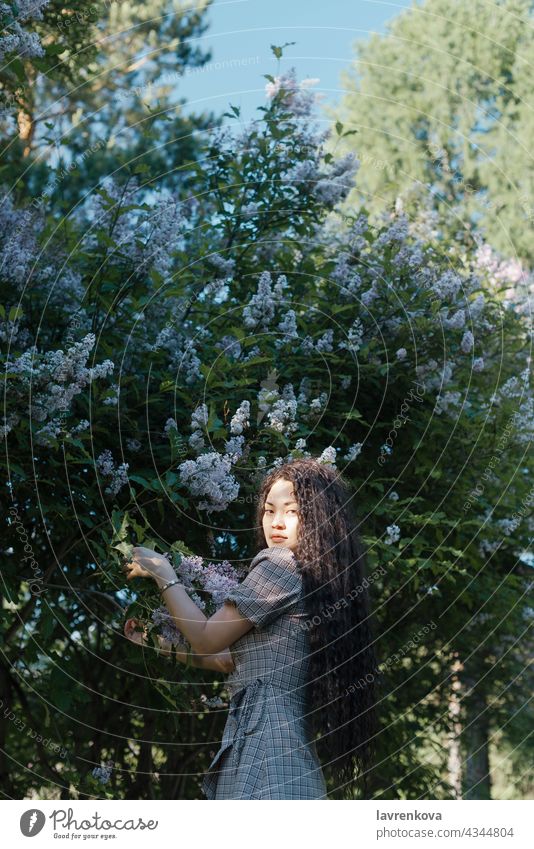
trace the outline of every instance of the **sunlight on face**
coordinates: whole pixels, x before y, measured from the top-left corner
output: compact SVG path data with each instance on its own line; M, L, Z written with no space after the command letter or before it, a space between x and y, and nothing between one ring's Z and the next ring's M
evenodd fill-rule
M294 550L297 544L299 518L298 513L298 505L296 499L292 481L281 479L275 482L267 494L263 517L263 529L266 541L268 547L279 546L284 546ZM282 538L276 538L277 533Z

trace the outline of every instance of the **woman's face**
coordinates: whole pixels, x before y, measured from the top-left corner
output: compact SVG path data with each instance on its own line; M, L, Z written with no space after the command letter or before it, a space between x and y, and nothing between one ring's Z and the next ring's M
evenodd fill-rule
M298 505L296 501L292 481L280 479L273 484L267 495L263 515L263 530L268 547L283 546L295 550L297 543L299 518L298 513Z

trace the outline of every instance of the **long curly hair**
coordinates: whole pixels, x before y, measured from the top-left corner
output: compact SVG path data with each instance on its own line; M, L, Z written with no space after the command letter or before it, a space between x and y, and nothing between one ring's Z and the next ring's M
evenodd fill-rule
M256 539L259 550L268 545L263 530L264 503L272 486L279 479L292 481L298 508L299 526L294 554L302 577L306 613L305 628L309 636L310 662L306 693L313 736L325 776L333 785L332 798L354 798L354 786L360 785L362 798L368 798L369 778L375 755L375 743L378 729L377 708L377 661L375 653L366 567L366 553L360 537L349 484L338 470L311 457L289 461L268 472L261 482L256 511Z

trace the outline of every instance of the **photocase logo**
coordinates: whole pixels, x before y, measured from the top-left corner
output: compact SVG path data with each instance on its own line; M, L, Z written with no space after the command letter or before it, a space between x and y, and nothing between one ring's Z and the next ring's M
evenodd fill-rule
M20 829L24 836L32 837L39 833L44 826L46 819L44 814L41 810L35 809L30 809L22 814L20 821Z

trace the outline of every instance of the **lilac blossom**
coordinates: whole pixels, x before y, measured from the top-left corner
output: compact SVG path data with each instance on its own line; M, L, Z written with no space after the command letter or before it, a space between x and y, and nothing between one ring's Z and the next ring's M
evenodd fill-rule
M258 282L257 291L251 298L243 311L243 317L245 326L250 329L255 329L259 326L263 330L268 330L275 314L275 299L272 287L271 275L267 270L261 273Z
M31 392L30 412L33 419L44 423L49 419L49 426L43 430L38 441L42 444L46 444L48 437L58 433L58 413L66 414L70 410L73 399L78 395L94 380L105 377L114 369L114 364L110 359L90 368L85 367L89 354L95 343L95 334L87 334L81 342L76 343L65 352L61 350L53 351L39 355L34 346L13 360L6 363L6 371L18 377L18 383L13 382L12 394L17 395L19 401Z
M129 467L129 463L122 463L117 468L110 449L106 449L96 458L96 466L99 472L105 477L111 477L111 480L104 493L115 495L119 492L122 487L129 483L127 472Z
M250 408L250 402L246 399L241 402L239 407L230 422L230 433L233 435L238 435L242 434L243 430L249 426Z
M236 359L240 356L242 348L240 342L231 335L224 335L221 340L215 343L215 347L222 350L227 357L232 357Z
M310 86L315 85L320 80L312 78L307 78L298 83L296 76L296 69L293 67L284 74L275 77L273 81L268 82L265 87L265 94L270 100L278 96L282 99L283 104L293 115L304 117L310 115L313 110L316 100L315 94L309 90Z
M110 760L106 764L94 768L91 773L94 778L102 784L107 784L110 780L114 765L114 761Z
M336 451L337 449L333 446L329 446L323 450L321 454L318 459L318 462L323 464L335 466L336 462Z
M362 447L362 443L356 443L349 447L348 452L344 455L343 459L347 461L347 462L351 462L358 457L361 452Z
M198 503L198 508L208 513L225 510L237 497L239 492L239 484L231 473L231 461L229 457L220 455L216 452L203 453L195 460L188 460L180 464L178 468L181 482L187 487L191 495L196 498L203 495L206 499Z
M386 527L386 537L384 541L388 545L396 543L400 538L401 531L398 525L393 524Z
M283 338L275 340L275 346L279 347L292 341L299 338L297 327L295 311L291 309L287 313L279 324L278 323L277 331L283 334Z
M468 330L464 332L461 343L461 350L465 353L469 353L473 349L474 343L474 337L471 331Z

